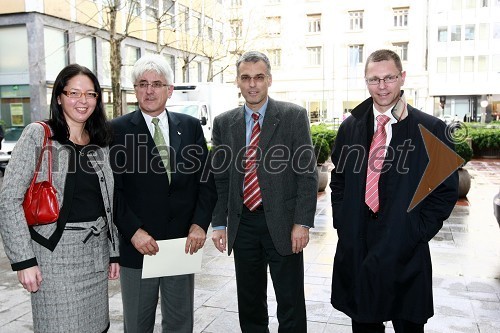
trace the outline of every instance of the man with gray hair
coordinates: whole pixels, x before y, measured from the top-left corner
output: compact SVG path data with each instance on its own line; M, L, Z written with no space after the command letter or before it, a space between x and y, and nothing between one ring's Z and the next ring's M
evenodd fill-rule
M239 317L241 330L245 333L268 332L267 283L267 269L269 265L277 302L277 316L279 323L279 332L307 333L306 311L304 293L304 275L303 250L309 242L309 228L313 227L317 198L317 182L316 165L306 110L298 105L274 100L268 96L268 89L272 83L271 67L268 57L263 53L252 51L242 55L236 63L237 75L236 82L245 100L245 105L224 113L215 118L213 129L213 162L218 198L212 221L213 231L212 240L219 251L234 251Z
M199 119L184 114L168 112L165 106L173 91L173 73L165 58L159 55L145 55L134 64L132 78L139 109L113 120L114 140L112 148L111 161L115 175L116 224L121 234L120 245L121 285L123 305L124 329L126 333L153 333L159 291L161 296L162 332L192 333L193 328L194 274L142 279L143 255L155 255L159 250L156 240L161 240L187 237L185 252L194 253L203 247L217 196L213 176L202 175L207 158L208 151Z

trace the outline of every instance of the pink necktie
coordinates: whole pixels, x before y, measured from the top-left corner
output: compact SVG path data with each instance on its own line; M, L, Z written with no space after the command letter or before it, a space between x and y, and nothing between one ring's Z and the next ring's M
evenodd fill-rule
M244 203L250 211L254 211L262 202L262 198L259 183L257 177L256 159L257 149L260 137L260 125L258 121L259 117L259 113L253 113L252 116L254 123L248 148L246 154L246 161L244 183L244 189L243 193Z
M381 169L383 165L386 150L385 148L387 136L385 129L385 125L389 122L390 118L384 115L379 115L377 118L377 129L372 139L369 153L366 183L365 202L370 209L375 213L379 211L379 206L378 183Z

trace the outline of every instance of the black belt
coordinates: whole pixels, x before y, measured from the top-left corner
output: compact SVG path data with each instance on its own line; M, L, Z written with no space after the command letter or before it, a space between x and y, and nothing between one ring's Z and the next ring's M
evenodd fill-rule
M261 204L256 208L255 208L253 212L260 211L264 211L263 204ZM244 210L245 209L250 212L251 212L246 205L242 205L244 206Z

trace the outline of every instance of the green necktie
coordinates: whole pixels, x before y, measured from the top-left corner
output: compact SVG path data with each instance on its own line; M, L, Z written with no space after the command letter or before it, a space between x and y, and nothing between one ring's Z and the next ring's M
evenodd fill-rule
M155 129L153 138L157 148L159 152L165 168L167 172L167 174L169 181L171 176L170 173L169 152L163 135L159 125L159 119L157 118L153 118L152 121L153 124Z

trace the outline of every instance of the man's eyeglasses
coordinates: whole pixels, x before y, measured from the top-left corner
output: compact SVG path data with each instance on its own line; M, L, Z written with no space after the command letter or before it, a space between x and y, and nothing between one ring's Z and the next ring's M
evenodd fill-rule
M368 78L365 80L368 85L379 85L382 80L383 82L387 84L396 82L398 80L399 76L400 75L390 75L383 78L371 77L373 78Z
M137 87L141 89L146 89L150 86L154 89L158 89L169 85L159 81L155 81L151 83L145 82L139 82L138 84L134 84L134 87Z
M79 91L71 91L63 90L62 93L63 93L70 98L81 98L82 95L84 95L86 99L98 99L96 98L100 95L98 93L94 92L84 92L86 93Z
M255 83L261 83L265 80L268 75L262 74L258 74L258 75L251 77L253 76L245 75L241 75L239 79L241 82L246 83L250 83L252 79L253 79Z

